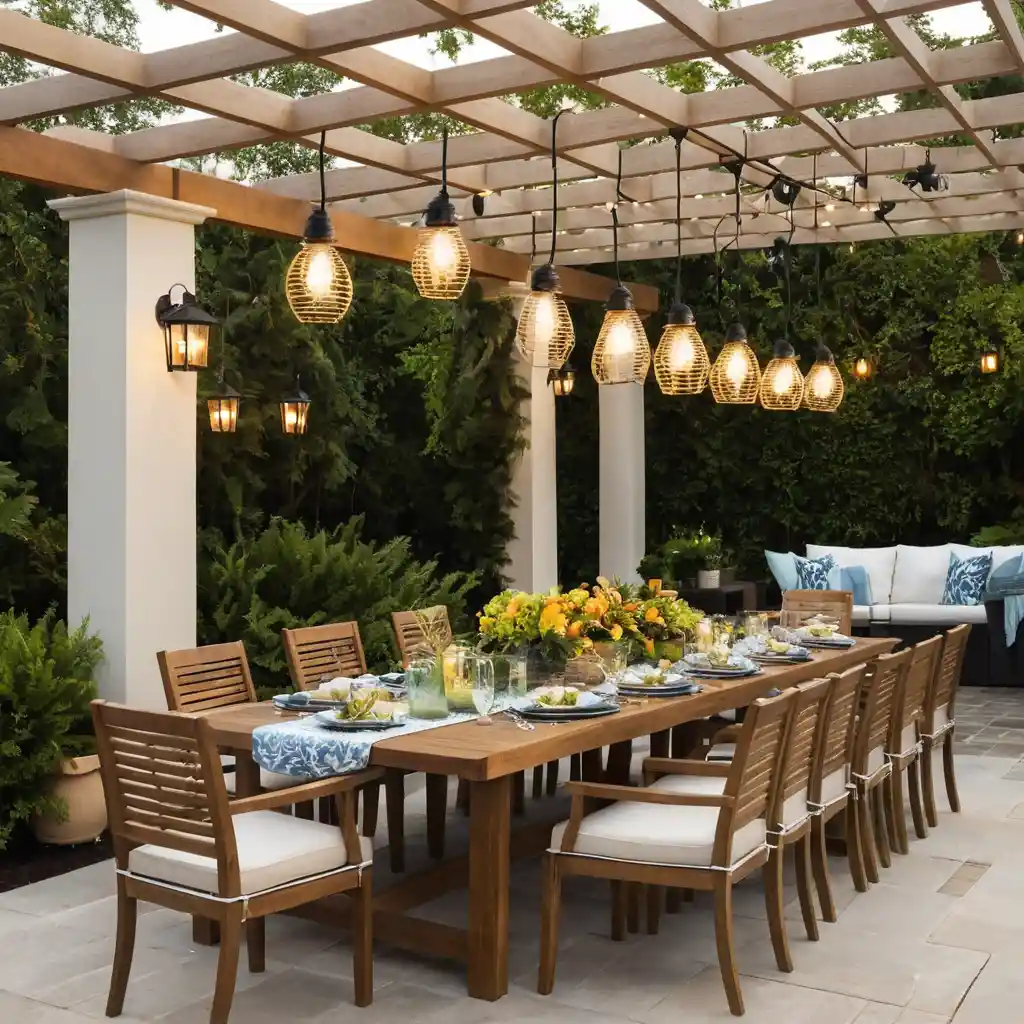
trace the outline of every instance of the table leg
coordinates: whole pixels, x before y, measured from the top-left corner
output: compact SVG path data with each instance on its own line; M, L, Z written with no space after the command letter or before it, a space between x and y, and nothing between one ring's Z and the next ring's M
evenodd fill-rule
M670 738L671 734L670 730L662 730L662 731L652 734L650 738L650 753L652 757L667 758L670 752Z
M503 776L496 779L471 783L470 809L469 902L469 945L468 994L475 998L494 1001L506 995L508 987L508 951L511 776Z
M602 781L604 772L603 765L603 752L601 748L597 748L582 753L581 774L582 780L594 782Z
M604 780L611 784L622 785L628 785L630 778L630 771L632 759L632 740L626 740L612 745L609 750Z

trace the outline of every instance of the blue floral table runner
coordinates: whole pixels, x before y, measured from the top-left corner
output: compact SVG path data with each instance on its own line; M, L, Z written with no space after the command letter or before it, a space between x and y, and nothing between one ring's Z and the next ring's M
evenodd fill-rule
M387 730L341 731L332 730L319 724L314 716L291 718L256 728L252 735L252 757L257 764L271 772L309 779L322 779L367 768L374 743L440 727L461 723L478 717L475 712L453 712L447 718L430 720L410 719L402 726Z

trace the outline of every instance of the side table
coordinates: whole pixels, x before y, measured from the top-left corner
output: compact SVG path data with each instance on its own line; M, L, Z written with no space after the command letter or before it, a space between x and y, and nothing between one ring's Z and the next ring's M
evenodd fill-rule
M758 584L748 581L739 581L711 589L695 588L679 588L678 596L692 606L709 614L735 615L743 611L752 611L758 609Z

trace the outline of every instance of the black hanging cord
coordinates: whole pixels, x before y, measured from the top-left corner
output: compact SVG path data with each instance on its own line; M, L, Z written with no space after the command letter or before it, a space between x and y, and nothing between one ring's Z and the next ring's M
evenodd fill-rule
M616 279L618 286L622 285L619 263L618 240L618 216L617 212L618 204L618 200L621 195L622 165L622 149L620 148L618 154L618 160L616 184L616 200L612 207L613 243L614 262Z
M530 265L532 266L536 256L536 222L537 218L531 215L531 254Z
M320 201L320 210L325 212L326 203L325 164L326 129L321 134L319 148L319 169L320 191L321 196Z
M793 308L792 295L792 240L795 233L794 212L792 207L789 209L790 230L786 248L785 261L785 271L787 291L786 334L786 339L789 340L792 334L792 312Z
M442 126L442 175L441 194L446 200L448 196L447 183L447 162L448 140L448 132L447 125Z
M674 301L676 305L680 305L682 300L681 289L682 256L681 215L681 147L685 132L678 132L675 136L676 166L676 217L677 239L677 253Z
M552 189L552 228L550 253L548 263L554 265L556 250L557 224L557 193L558 183L556 137L558 120L565 113L569 112L569 108L563 108L552 118L551 143Z

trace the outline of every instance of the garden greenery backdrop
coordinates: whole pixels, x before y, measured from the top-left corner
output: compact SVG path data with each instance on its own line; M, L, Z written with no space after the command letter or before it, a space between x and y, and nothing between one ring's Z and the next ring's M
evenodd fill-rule
M512 316L507 305L483 301L474 287L455 305L419 300L407 268L354 259L355 301L339 327L300 326L286 307L281 278L296 245L219 227L198 230L198 288L201 301L225 322L211 360L244 395L237 435L210 434L202 398L214 388L213 371L201 375L199 451L201 638L246 638L269 673L280 669L270 645L278 627L328 614L373 619L363 627L375 636L389 609L411 601L410 584L472 610L500 585L511 524L511 467L521 446L520 387L512 372ZM835 417L715 406L710 397L665 398L651 381L646 391L648 536L653 545L676 528L718 528L749 570L763 575L762 547L798 547L809 540L870 544L965 539L980 527L1017 517L1024 506L1024 249L1005 236L961 236L830 248L819 253L811 246L795 251L792 339L807 369L817 340L826 340L847 372L847 400ZM0 603L38 614L51 603L63 605L66 498L67 397L66 234L39 188L0 180ZM570 585L597 573L598 393L587 368L601 310L575 307L577 391L557 404L561 576ZM741 315L763 363L786 324L785 299L765 253L726 256L720 305L712 257L687 258L683 286L713 355L727 320ZM128 0L0 0L48 21L127 46L137 45L137 14ZM193 161L209 171L215 162L247 180L312 169L313 153L279 143ZM171 109L148 99L67 115L64 120L118 132L144 127ZM317 67L294 63L242 74L238 79L293 94L332 87L337 78ZM298 374L313 400L308 437L281 437L276 402ZM596 4L544 0L537 11L581 36L603 32ZM575 86L552 86L514 99L544 117L568 103L592 109L604 100ZM732 83L709 63L683 63L654 71L659 80L687 92ZM438 136L444 117L426 114L378 122L366 128L400 141ZM872 29L844 32L837 64L889 56L888 41ZM670 304L672 265L668 260L625 265L625 277L657 284ZM273 565L330 567L317 585L288 587ZM781 42L759 51L784 72L802 64L799 44ZM977 373L978 354L991 341L1003 347L1005 372L985 379ZM19 58L0 56L0 85L40 73ZM429 43L455 60L471 38L453 29ZM1021 89L1019 78L956 86L965 95ZM360 609L360 594L373 567L390 582ZM875 361L872 380L852 382L848 365L859 354ZM863 103L824 111L838 119L871 112ZM899 97L904 110L933 104L927 93ZM955 44L915 19L933 48ZM372 643L375 662L388 660L387 640ZM653 346L661 330L657 315L646 324Z

